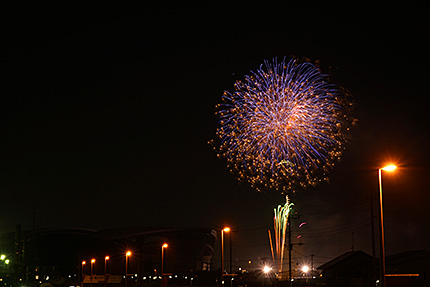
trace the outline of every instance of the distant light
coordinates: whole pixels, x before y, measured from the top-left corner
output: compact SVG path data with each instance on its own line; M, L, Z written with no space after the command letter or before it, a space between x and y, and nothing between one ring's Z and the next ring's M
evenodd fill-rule
M86 263L86 261L82 261L82 265L85 265ZM37 270L36 269L36 271L37 271Z
M389 165L382 168L381 169L385 171L393 171L398 167L392 164Z
M271 268L268 266L264 266L263 271L265 273L269 273L270 272L272 268Z
M109 256L105 256L105 260L109 260L111 258Z
M9 258L8 260L7 258L5 261L5 264L9 264L10 262Z
M305 273L309 272L309 267L307 266L303 266L302 269L303 272Z
M131 251L127 251L126 254L126 256L131 256L132 252L131 254Z
M0 256L0 260L5 260L6 256L5 254L1 254Z
M93 258L92 260L91 258L91 263L95 263L96 260Z
M165 242L162 246L163 248L167 248L168 246L167 242L166 244Z
M225 232L229 232L231 229L228 227L224 227L226 228L223 228L224 233Z

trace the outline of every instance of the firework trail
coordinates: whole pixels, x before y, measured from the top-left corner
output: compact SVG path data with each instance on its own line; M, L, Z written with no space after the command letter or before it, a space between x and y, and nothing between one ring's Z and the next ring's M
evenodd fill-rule
M327 82L327 78L312 63L295 60L278 62L275 58L273 62L265 61L257 71L245 76L243 81L236 81L234 92L225 91L222 97L222 103L216 106L216 114L220 118L215 147L220 157L226 158L230 170L240 180L247 181L258 190L262 188L272 188L285 191L306 187L327 179L327 173L340 158L347 136L348 131L354 120L350 117L352 106L349 94L343 89Z
M278 207L274 209L274 233L276 252L276 259L279 273L282 274L284 253L285 249L285 245L287 230L288 218L294 204L290 202L288 197L286 197L286 202L284 206L278 205ZM269 229L269 238L271 243L272 257L275 262L275 258L273 250L271 234Z

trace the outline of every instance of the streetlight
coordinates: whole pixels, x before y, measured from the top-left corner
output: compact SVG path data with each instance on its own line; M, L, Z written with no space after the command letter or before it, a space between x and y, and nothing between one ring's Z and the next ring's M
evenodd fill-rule
M105 267L104 265L105 269L104 271L106 272L104 272L106 277L107 273L107 261L111 258L109 256L105 256Z
M84 275L84 266L86 265L86 261L82 261L82 269L81 267L82 271L82 275L81 273L82 277L82 285L83 287Z
M272 268L266 265L263 267L263 271L265 275L265 278L269 278L269 273L271 272Z
M107 262L110 258L109 256L105 256L105 262L104 269L105 281L105 285L106 287L107 279Z
M308 275L307 274L309 271L309 267L305 265L304 266L303 265L301 269L304 274L304 275Z
M92 286L93 276L93 265L94 265L96 260L94 258L92 259L91 260L91 266L90 271L91 269L90 273L91 271L91 284Z
M162 256L161 271L161 275L163 279L164 273L164 249L168 247L168 244L166 243L165 242L162 246Z
M132 251L128 251L126 252L125 269L125 287L127 287L127 280L128 264L128 257L130 257L132 253L130 252Z
M397 168L395 165L391 164L379 169L378 171L379 175L379 190L380 216L379 220L380 226L380 281L380 285L381 287L385 287L386 286L385 275L385 257L384 236L384 232L383 213L383 209L382 188L382 170L390 172L395 170Z
M221 262L221 269L222 275L221 280L223 279L224 273L224 232L230 232L230 228L228 227L226 227L221 230Z

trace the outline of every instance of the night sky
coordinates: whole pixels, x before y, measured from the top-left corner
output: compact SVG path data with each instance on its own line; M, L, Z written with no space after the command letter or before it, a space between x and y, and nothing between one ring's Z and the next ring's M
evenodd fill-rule
M294 242L305 244L294 248L295 256L306 262L313 253L316 266L352 248L370 253L370 192L378 193L378 168L391 160L400 167L395 173L383 175L387 255L407 250L430 249L429 221L430 136L428 125L428 24L425 5L407 6L353 6L335 7L262 3L258 6L211 3L162 5L158 7L83 6L5 7L1 12L1 20L0 185L0 232L12 232L18 223L25 230L53 227L77 227L97 229L131 226L166 227L221 227L227 224L234 228L234 260L239 264L265 256L270 257L267 229L272 226L273 208L285 201L284 196L275 191L257 192L244 183L239 183L226 169L225 161L217 158L208 141L215 137L217 122L214 112L224 90L232 91L234 82L259 67L263 60L288 56L307 57L313 62L318 61L323 71L331 74L331 80L347 88L354 97L358 122L342 159L332 172L330 182L305 190L299 190L291 197L301 218L293 220Z

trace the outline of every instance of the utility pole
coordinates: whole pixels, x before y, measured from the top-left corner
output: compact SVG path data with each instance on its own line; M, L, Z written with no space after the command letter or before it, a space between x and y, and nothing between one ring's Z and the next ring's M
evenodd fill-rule
M230 234L230 247L229 245L230 251L230 274L233 274L232 269L232 235L233 231L231 231Z
M291 287L293 283L292 279L292 257L291 252L292 254L293 245L297 245L299 246L304 244L302 243L292 243L291 240L291 236L292 232L291 227L292 223L291 220L300 218L299 214L298 216L296 211L294 215L291 215L291 211L288 217L288 225L287 229L288 233L288 241L289 259L289 277L290 285Z
M310 255L311 259L311 276L313 276L314 272L314 256L316 255L312 254Z
M371 283L373 287L373 285L375 281L375 241L374 222L374 206L373 208L374 196L373 189L371 189L370 196L370 205L371 225L371 243L372 251L371 270L370 275L371 279Z
M292 218L290 214L289 213L288 220L288 242L289 260L289 276L290 286L292 286L292 272L291 255L292 250L291 235L291 220Z

